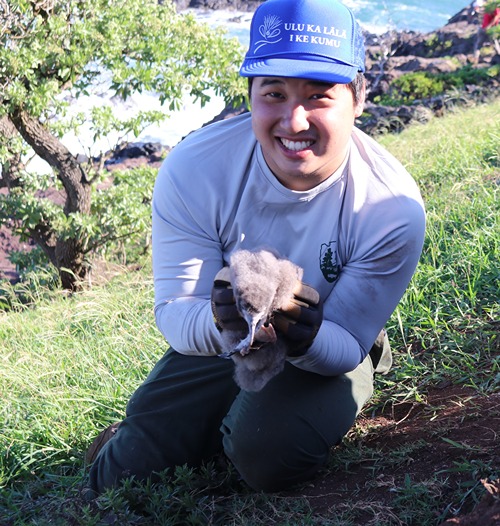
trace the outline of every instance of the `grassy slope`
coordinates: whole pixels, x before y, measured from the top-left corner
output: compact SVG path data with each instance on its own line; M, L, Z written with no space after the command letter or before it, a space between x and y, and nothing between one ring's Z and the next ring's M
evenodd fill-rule
M400 136L386 136L382 142L402 161L419 183L426 203L428 222L426 242L419 266L408 291L393 317L393 335L399 327L399 348L407 348L415 354L419 351L431 351L432 361L423 360L426 371L432 366L432 382L440 375L449 377L455 381L479 382L486 389L499 385L498 364L492 361L491 353L499 348L498 335L500 315L499 283L500 239L500 100L496 103L453 114L444 119L436 119L424 126L415 126ZM426 385L426 378L417 373L413 385ZM407 362L411 365L413 361L410 353Z
M179 469L177 481L159 487L147 487L111 492L89 505L81 501L78 493L84 479L82 453L98 430L122 416L127 399L167 347L153 325L151 269L147 268L71 298L56 295L49 301L40 299L32 310L0 314L0 340L2 344L0 379L0 525L83 524L351 524L347 519L325 520L313 514L306 501L277 496L254 495L240 486L233 474L211 469L198 475ZM486 394L499 391L498 340L500 313L499 282L500 240L500 99L493 103L453 113L424 125L417 125L396 136L383 137L380 141L403 162L421 185L428 212L427 239L421 263L407 292L389 325L397 365L389 376L380 380L376 395L366 413L393 400L420 400L428 387L444 380L466 385Z

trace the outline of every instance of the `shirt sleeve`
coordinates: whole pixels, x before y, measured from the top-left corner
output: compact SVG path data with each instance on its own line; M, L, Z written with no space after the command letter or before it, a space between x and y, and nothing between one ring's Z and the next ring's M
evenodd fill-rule
M311 347L304 356L291 360L293 364L301 368L324 375L337 375L353 370L368 354L379 332L385 325L398 304L412 277L420 256L424 233L424 214L421 206L415 202L412 211L408 203L400 226L393 231L388 231L370 251L366 252L364 257L351 259L342 269L338 280L324 306L324 321Z
M304 356L290 360L295 366L324 375L337 375L353 370L368 354L376 338L391 316L409 284L419 261L425 234L425 211L418 189L412 178L394 158L369 141L377 149L357 158L353 154L352 177L358 180L346 194L338 244L339 276L324 304L324 321L311 347ZM369 173L370 183L363 184L363 173Z
M197 355L215 355L221 352L221 339L213 318L210 300L214 277L225 264L224 243L221 239L221 230L233 215L245 169L255 148L255 140L251 132L251 123L248 117L240 116L203 128L185 139L170 152L160 168L154 188L152 208L152 243L155 298L155 318L157 326L169 344L179 353ZM228 137L238 145L238 155L224 155L220 147L228 142Z
M182 170L182 161L172 152L160 169L154 190L152 212L153 246L153 268L155 292L155 317L158 328L170 345L179 352L186 354L214 355L218 353L220 348L220 338L213 319L210 300L213 278L223 265L223 258L217 232L212 219L216 214L215 203L208 203L201 198L202 192L197 192L195 188L187 192L179 188L179 178L172 177L172 169ZM199 213L207 207L213 207L213 215ZM205 193L205 200L210 198Z

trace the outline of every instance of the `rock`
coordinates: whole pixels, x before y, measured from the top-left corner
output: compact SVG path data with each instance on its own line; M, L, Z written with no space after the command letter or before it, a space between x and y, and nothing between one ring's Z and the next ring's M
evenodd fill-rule
M155 155L162 152L163 148L161 144L157 142L155 143L147 142L149 143L128 143L120 147L116 150L113 157L115 159L127 159Z
M163 146L159 141L154 143L148 142L146 143L125 143L121 145L113 151L105 154L104 166L110 171L127 169L147 165L151 167L159 167L164 156L171 148ZM95 159L96 164L99 164L100 159Z

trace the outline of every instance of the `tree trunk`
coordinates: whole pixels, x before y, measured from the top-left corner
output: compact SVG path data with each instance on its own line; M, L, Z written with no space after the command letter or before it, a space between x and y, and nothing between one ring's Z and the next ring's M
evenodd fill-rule
M21 170L25 167L22 163L20 154L10 149L9 142L15 138L18 134L18 132L12 121L6 116L0 117L0 135L3 139L3 142L7 148L11 153L10 159L1 166L0 187L14 188L20 185L20 176Z
M90 213L90 184L87 178L85 171L68 149L55 137L36 119L23 110L17 109L11 116L12 121L24 139L42 159L46 161L56 172L66 191L66 199L64 211L67 216L73 212Z
M32 147L34 151L54 169L66 192L64 211L66 216L77 212L85 214L90 213L91 197L91 186L85 171L68 149L40 122L21 109L17 109L9 116L12 122L25 141ZM61 278L62 286L66 289L74 290L78 288L81 281L86 276L87 268L84 263L84 252L83 240L75 238L71 239L59 239L49 224L38 224L32 233L33 238L49 257L58 270Z

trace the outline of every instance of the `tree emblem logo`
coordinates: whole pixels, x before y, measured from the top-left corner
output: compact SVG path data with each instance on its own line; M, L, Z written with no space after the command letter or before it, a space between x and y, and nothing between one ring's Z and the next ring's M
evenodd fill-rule
M329 242L331 243L321 245L320 254L320 268L326 280L330 283L335 282L338 277L339 273L339 267L337 261L337 256L336 241Z

